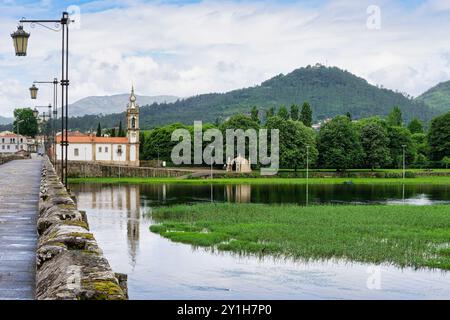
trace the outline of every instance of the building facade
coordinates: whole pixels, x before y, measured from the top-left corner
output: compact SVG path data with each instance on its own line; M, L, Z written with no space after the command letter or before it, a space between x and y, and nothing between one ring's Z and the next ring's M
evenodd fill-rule
M4 133L0 133L0 153L3 154L13 154L22 151L28 152L29 150L28 142L28 138L24 136L15 134L11 132L2 132Z
M116 164L132 166L139 166L139 107L136 101L136 97L134 93L133 87L127 107L127 137L98 137L92 134L88 135L77 132L68 132L68 161L80 161L99 162L107 164ZM56 152L58 160L61 160L61 149L60 145L61 139L61 134L58 134Z

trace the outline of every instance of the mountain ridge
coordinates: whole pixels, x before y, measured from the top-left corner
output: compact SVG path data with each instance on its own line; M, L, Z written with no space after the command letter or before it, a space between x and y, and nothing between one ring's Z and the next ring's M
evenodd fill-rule
M424 103L432 108L441 112L450 112L450 81L446 81L440 83L424 92L424 93L417 97L416 100Z
M81 99L69 105L69 114L72 116L97 115L104 114L119 113L125 111L130 94L128 92L123 94L97 96L89 96ZM179 97L168 95L147 96L141 95L137 95L137 99L141 105L149 105L155 103L169 103L174 102L179 99ZM105 112L106 109L109 112Z
M306 101L312 105L314 120L318 120L343 114L350 113L354 119L376 115L386 117L394 106L399 106L403 113L406 123L416 117L424 121L428 121L440 113L420 101L416 101L398 92L372 85L364 79L339 68L316 65L297 69L285 75L280 74L267 80L256 86L234 90L224 93L209 93L178 100L172 103L154 103L146 106L140 101L141 109L140 126L144 129L175 122L191 124L196 120L207 122L215 122L218 118L222 120L237 113L249 113L252 106L257 106L261 113L270 107L278 108L283 105L288 107L292 104L301 104ZM83 130L96 127L99 121L103 127L116 126L119 121L124 121L125 113L117 113L103 116L74 118L70 119L74 127Z

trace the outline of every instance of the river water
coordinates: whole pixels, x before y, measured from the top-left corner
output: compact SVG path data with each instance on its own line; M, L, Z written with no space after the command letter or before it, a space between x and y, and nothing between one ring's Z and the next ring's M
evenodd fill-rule
M280 203L295 203L302 204L306 202L305 186L293 185L260 185L254 186L239 185L217 186L200 185L113 185L88 184L70 186L77 196L79 210L87 210L91 229L114 270L128 275L129 294L131 299L450 299L450 273L437 270L424 270L402 269L387 265L378 266L340 261L301 262L289 260L240 256L229 253L213 252L209 249L195 248L189 245L174 243L150 231L152 208L159 205L213 201ZM450 187L445 186L387 186L322 185L309 187L308 203L406 203L423 205L450 202Z

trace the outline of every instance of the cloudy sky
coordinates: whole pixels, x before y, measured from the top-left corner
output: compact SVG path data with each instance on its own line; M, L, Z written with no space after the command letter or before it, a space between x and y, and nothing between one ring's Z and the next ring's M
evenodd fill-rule
M371 83L378 84L416 96L439 82L450 80L450 0L363 1L359 0L307 1L283 0L176 1L112 0L104 1L0 0L0 115L9 116L15 107L48 104L52 99L50 87L41 87L39 99L35 102L28 99L28 89L33 80L47 80L60 75L60 34L40 27L32 28L26 25L25 29L31 33L27 57L15 57L10 34L16 28L18 19L25 17L31 19L58 19L64 10L69 10L77 21L72 25L70 43L70 98L72 102L89 95L106 95L128 92L133 82L139 95L169 94L183 97L210 92L223 92L233 89L255 85L279 73L287 73L297 68L318 62L340 67L367 79Z

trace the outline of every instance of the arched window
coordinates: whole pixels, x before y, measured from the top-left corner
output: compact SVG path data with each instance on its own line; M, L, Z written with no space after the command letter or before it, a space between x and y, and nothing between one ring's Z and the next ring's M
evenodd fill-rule
M136 126L136 120L134 116L131 120L131 128L133 128L133 130Z

